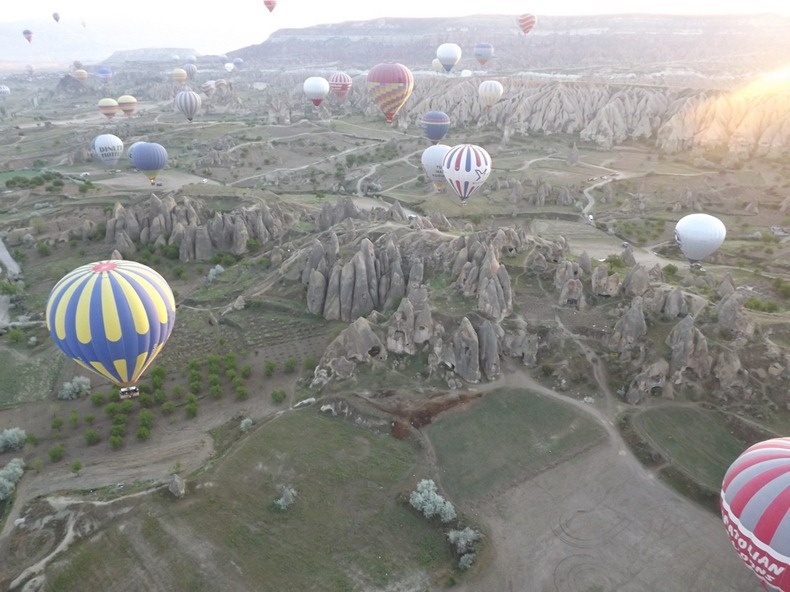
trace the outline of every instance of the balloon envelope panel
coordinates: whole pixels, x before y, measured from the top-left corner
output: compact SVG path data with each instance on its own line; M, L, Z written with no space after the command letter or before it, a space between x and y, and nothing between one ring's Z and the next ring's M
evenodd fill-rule
M724 477L721 494L721 511L727 533L736 551L747 566L765 583L770 585L771 589L790 592L790 438L775 438L751 446L732 463Z
M151 268L137 262L120 260L109 260L84 265L64 276L55 286L50 294L46 309L46 322L52 338L61 350L84 367L122 386L135 384L159 352L171 333L175 319L175 303L172 291L164 278Z

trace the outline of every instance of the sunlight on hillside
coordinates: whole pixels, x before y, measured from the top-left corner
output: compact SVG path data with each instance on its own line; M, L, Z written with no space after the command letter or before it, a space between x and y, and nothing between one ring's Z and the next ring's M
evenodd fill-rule
M762 74L738 92L737 94L743 98L747 98L769 94L787 93L790 92L790 65L774 71L768 72Z

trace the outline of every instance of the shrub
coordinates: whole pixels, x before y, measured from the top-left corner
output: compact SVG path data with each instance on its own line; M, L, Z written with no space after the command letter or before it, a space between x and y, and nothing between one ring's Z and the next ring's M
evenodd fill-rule
M57 398L63 400L72 400L77 399L82 396L90 394L91 390L91 383L89 378L82 376L78 376L73 378L70 382L65 382L60 388L57 394Z
M51 424L51 428L54 430L59 430L62 426L64 422L63 418L59 416L56 416L52 418Z
M316 359L312 357L308 357L304 359L303 363L303 367L305 371L307 371L312 372L315 368L317 364Z
M287 398L287 393L283 390L274 390L271 394L272 401L276 404L281 404Z
M190 402L185 405L185 411L188 418L193 418L197 416L198 410L198 406L196 402Z
M446 534L449 541L453 546L458 555L463 555L468 553L474 549L474 544L483 537L480 531L467 527L461 530L451 530Z
M264 364L264 375L267 377L271 377L276 369L277 365L274 361L267 360Z
M115 434L117 435L110 435L109 442L111 449L116 450L122 446L123 442L123 436Z
M245 400L249 397L249 392L247 388L243 386L237 386L235 389L235 393L237 400Z
M21 343L24 339L24 331L17 327L15 327L8 330L7 335L9 342L15 344Z
M290 374L294 372L296 368L297 364L297 360L292 357L287 359L284 363L284 372Z
M98 407L104 405L105 401L105 395L102 393L96 393L91 396L91 401L92 405Z
M456 518L456 512L452 504L440 495L438 494L435 482L433 480L423 479L418 484L415 490L410 494L409 501L412 506L419 511L428 519L438 514L443 524Z
M246 379L250 378L250 377L252 373L252 367L249 365L243 365L241 369L241 374L242 378Z
M165 414L172 414L175 409L175 403L171 401L166 401L162 406L162 413Z
M0 502L8 499L13 493L16 484L21 477L24 471L24 460L17 458L13 458L0 472Z
M142 425L137 428L136 436L138 440L143 441L147 440L150 436L150 429Z
M297 493L295 489L291 486L283 486L282 489L282 494L280 498L274 500L273 504L278 510L285 511L288 507L294 503Z
M49 449L48 456L52 462L56 462L62 459L65 454L65 448L63 444L59 444Z
M240 424L240 428L242 432L246 432L247 431L252 427L253 423L252 419L248 418L243 418L245 419L242 419Z
M9 428L0 432L0 452L12 451L21 449L24 445L27 439L26 432L20 428Z
M97 444L101 441L101 436L96 430L91 428L85 431L84 436L85 441L87 445L91 446Z

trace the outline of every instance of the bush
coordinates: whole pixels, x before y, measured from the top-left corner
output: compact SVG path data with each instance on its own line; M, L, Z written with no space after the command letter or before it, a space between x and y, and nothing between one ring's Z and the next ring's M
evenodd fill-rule
M65 454L65 448L63 444L59 444L51 448L48 452L49 457L52 462L56 462L62 459Z
M250 378L250 377L252 373L252 367L249 365L243 365L241 369L241 374L242 378L246 379Z
M103 393L96 393L91 396L91 401L92 405L98 407L104 405L106 399Z
M101 436L96 430L91 428L85 431L84 436L86 444L90 446L97 444L101 441Z
M16 484L21 477L24 471L24 460L17 458L13 458L0 472L0 502L8 499L13 493Z
M461 530L451 530L446 534L449 541L453 546L457 554L461 556L470 552L474 549L474 544L483 537L480 531L467 527Z
M24 446L27 437L25 431L19 428L9 428L0 432L0 452L14 451L20 449Z
M271 394L272 401L276 404L281 404L287 398L287 393L283 390L274 390Z
M253 423L252 419L248 418L243 418L245 419L242 419L240 424L240 428L242 432L246 432L247 431L252 427Z
M144 426L139 426L136 433L137 440L143 441L147 440L150 436L150 429Z
M282 489L282 496L274 501L273 504L276 508L284 512L288 507L294 503L297 492L293 487L289 486L283 486Z
M65 382L60 388L57 394L57 398L63 400L72 400L77 399L82 396L90 394L91 390L91 383L89 378L82 376L78 376L73 378L70 382Z
M277 365L275 362L268 360L264 364L264 375L267 377L271 377L276 369Z
M410 494L409 501L412 506L419 511L428 519L438 514L443 523L449 522L456 518L456 512L452 504L437 493L436 485L433 480L423 479L418 484L415 490Z
M317 365L315 358L311 357L307 357L303 362L303 367L305 371L307 371L312 372L315 368Z
M219 275L225 272L225 268L222 265L218 264L209 270L207 277L207 280L209 283L213 283Z
M197 416L198 410L198 406L196 402L190 402L185 405L185 411L188 418L193 418Z
M110 435L109 441L110 447L114 450L118 449L122 446L123 442L123 437L120 435Z
M297 364L297 360L292 357L287 359L284 363L284 372L290 374L294 372L296 368Z
M14 327L7 331L7 337L10 343L17 344L21 343L24 339L24 331L18 327Z

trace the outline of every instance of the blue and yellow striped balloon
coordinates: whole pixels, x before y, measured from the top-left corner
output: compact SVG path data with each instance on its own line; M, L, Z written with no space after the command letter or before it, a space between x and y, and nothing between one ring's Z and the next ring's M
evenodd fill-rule
M175 319L175 300L168 283L158 272L138 262L119 260L107 260L84 265L70 272L57 283L51 292L46 306L46 323L51 336L60 349L77 363L120 386L133 386L159 353L172 332Z

